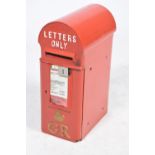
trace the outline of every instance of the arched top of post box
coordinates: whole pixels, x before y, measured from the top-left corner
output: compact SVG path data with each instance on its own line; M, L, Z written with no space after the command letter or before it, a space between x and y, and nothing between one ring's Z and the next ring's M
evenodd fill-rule
M115 20L114 19L112 15L106 8L102 6L97 4L93 4L83 8L77 11L72 13L69 15L50 23L49 23L43 27L39 35L39 42L41 46L43 55L46 51L50 53L54 53L54 54L66 56L75 59L81 58L80 57L84 51L84 49L88 47L97 40L105 38L111 35L112 35L116 28ZM68 51L69 52L64 52L64 51Z
M57 20L66 24L72 28L76 32L80 39L81 43L84 48L101 37L105 37L112 34L116 29L116 24L114 19L113 16L110 11L101 5L95 4L91 4L93 5L89 5L79 10L74 12L69 15L64 17L59 20Z

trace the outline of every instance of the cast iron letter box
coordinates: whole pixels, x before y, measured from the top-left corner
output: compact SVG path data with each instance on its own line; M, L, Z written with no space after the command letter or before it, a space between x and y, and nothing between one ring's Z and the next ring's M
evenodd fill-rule
M41 67L41 88L42 122L42 131L71 141L80 141L107 112L108 97L108 93L110 70L112 45L113 33L116 28L116 24L112 15L105 7L98 5L90 5L80 10L53 22L49 23L43 27L39 35L39 43L41 47L41 57L40 61Z

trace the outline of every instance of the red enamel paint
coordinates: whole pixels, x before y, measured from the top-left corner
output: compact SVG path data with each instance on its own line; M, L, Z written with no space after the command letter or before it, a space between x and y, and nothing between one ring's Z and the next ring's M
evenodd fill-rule
M42 131L55 136L75 142L83 139L99 120L107 113L110 70L112 46L113 34L116 28L115 20L110 12L105 7L98 5L90 5L58 20L49 23L43 27L39 35L39 43L41 47L41 56L40 60L41 68L41 94L42 116Z

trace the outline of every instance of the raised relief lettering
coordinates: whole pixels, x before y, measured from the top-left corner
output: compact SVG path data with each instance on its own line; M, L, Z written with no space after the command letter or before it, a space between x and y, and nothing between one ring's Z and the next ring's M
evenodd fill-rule
M65 138L70 139L70 136L68 132L68 126L63 124L60 124L55 122L51 122L49 123L48 124L48 129L51 134L57 135Z
M59 48L62 50L68 49L67 48L70 43L74 43L73 44L77 42L77 38L76 35L72 35L58 32L48 31L44 31L43 34L44 38L49 39L51 39L51 47L55 48Z

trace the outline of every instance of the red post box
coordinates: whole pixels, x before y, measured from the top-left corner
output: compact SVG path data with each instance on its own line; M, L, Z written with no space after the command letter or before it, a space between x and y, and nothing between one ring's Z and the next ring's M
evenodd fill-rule
M112 45L113 33L116 28L116 24L112 15L105 7L98 5L89 5L89 6L53 22L49 23L43 27L39 35L39 43L41 47L41 56L40 60L41 66L41 91L42 113L42 131L46 133L72 141L78 141L83 139L86 135L94 126L107 112L109 82L111 58Z

